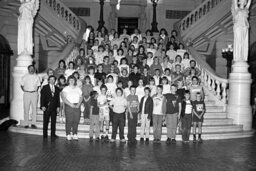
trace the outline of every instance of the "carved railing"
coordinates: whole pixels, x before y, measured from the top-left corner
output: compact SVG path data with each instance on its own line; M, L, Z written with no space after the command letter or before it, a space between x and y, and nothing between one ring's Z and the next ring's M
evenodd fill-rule
M81 27L80 19L67 7L59 0L44 0L44 1L50 8L56 12L56 14L69 24L75 29L78 31L82 28Z
M216 100L217 104L222 105L225 112L226 108L227 100L227 96L228 80L224 78L219 77L215 72L207 63L204 59L203 61L204 57L205 59L204 55L200 55L193 47L187 47L187 48L193 59L197 62L197 66L201 71L200 80L201 78L201 83L209 92L212 97Z
M181 33L187 30L188 29L198 21L204 16L208 14L211 11L218 5L221 4L219 3L225 0L206 0L194 10L191 12L183 19L179 22L178 26ZM226 0L224 1L229 1L227 0ZM226 10L231 10L229 9L228 9Z
M70 61L74 61L79 54L79 49L77 46L73 48L73 49L65 60L65 61L67 65Z

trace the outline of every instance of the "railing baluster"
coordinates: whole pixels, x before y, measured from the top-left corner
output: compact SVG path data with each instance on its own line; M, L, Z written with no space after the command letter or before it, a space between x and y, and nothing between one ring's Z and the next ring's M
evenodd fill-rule
M221 91L220 87L220 83L217 79L216 82L216 87L217 85L216 92L216 96L220 101L221 99L221 94L220 96Z
M223 81L222 86L222 101L225 105L227 102L227 90L226 92L227 87L227 83L224 83Z
M208 84L208 88L211 92L212 91L211 82L211 80L210 75L206 76L208 77L208 81L207 79Z

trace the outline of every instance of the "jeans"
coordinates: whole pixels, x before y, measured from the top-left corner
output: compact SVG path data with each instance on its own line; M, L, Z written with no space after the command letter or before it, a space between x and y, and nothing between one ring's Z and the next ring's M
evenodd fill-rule
M93 132L94 134L95 133L95 137L98 138L100 134L100 126L99 115L91 115L90 122L90 124L89 137L93 137ZM94 132L94 128L95 128L95 132Z
M125 113L117 113L113 112L113 116L112 131L112 139L116 139L117 130L119 127L119 134L120 140L123 139L124 139L124 133L125 117Z
M90 101L89 99L86 103L84 100L84 119L89 119L90 115Z
M65 128L66 126L66 135L69 135L72 131L73 135L76 134L77 134L79 121L80 121L80 115L81 115L80 111L80 107L78 108L73 108L68 105L65 105L65 109L66 121Z
M192 114L185 114L182 119L182 140L185 141L189 141L189 138L191 130L192 116Z
M36 125L36 121L37 109L38 96L38 92L28 93L30 92L24 92L23 98L24 108L24 125L28 125L29 119L29 114L30 106L31 104L32 112L32 124Z
M146 134L145 137L148 138L149 138L150 126L150 120L148 118L148 114L141 114L141 122L140 137L143 138L144 138L144 134Z
M161 140L162 130L162 125L163 115L157 115L153 114L153 129L154 139L158 139Z
M136 130L138 119L138 113L136 112L134 113L132 113L133 119L130 118L130 114L128 114L128 140L135 140L136 138L136 134L137 136Z
M176 137L177 123L178 118L178 114L176 113L174 114L167 114L166 117L166 121L167 133L167 137L173 139L177 138Z

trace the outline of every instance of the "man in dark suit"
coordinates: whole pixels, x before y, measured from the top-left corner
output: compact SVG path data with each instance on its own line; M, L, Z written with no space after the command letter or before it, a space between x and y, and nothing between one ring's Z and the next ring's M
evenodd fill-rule
M44 86L43 87L41 91L41 109L42 109L44 113L43 124L43 137L47 139L48 133L47 134L49 120L51 117L51 137L53 138L57 138L59 137L55 134L56 128L56 118L58 111L59 113L60 101L60 91L58 87L56 86L55 85L56 80L55 76L49 76L48 80L48 84Z

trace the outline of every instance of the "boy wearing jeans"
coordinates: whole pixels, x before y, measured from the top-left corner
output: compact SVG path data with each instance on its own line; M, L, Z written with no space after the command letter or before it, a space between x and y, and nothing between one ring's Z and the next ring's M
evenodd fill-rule
M160 85L158 85L157 88L157 93L153 98L153 127L154 139L154 143L160 143L162 132L162 125L164 118L163 116L166 114L166 99L162 93L163 89L164 88Z
M182 109L181 113L182 119L182 139L184 143L188 143L189 142L189 138L191 129L192 117L192 101L190 99L190 93L187 89L185 92L185 98L182 103Z
M202 143L202 137L201 139L202 129L203 118L205 111L205 105L204 101L203 101L200 93L198 92L196 95L196 101L193 102L193 143L196 143L196 127L198 124L198 142L201 143Z
M90 128L89 132L90 142L94 141L93 140L93 134L95 133L95 136L97 143L99 140L100 129L99 112L99 108L97 103L97 99L98 93L96 91L92 91L90 94L91 98L90 103ZM95 128L95 132L94 131L94 126Z
M171 87L171 93L165 94L166 102L166 118L165 118L167 130L167 139L166 143L168 144L172 143L176 143L175 137L176 138L177 123L179 116L180 118L181 106L181 100L177 94L176 95L177 87L175 84L172 84Z
M151 117L152 119L153 105L153 100L150 95L151 91L149 87L146 87L144 90L145 96L141 99L139 107L139 111L141 120L140 139L141 142L144 142L144 135L145 133L146 142L149 142L150 123Z
M131 143L136 143L136 128L138 120L138 114L139 104L139 100L137 95L135 95L136 91L136 87L135 86L131 86L130 89L130 96L129 94L127 98L128 106L128 116L127 114L128 122L128 142Z

